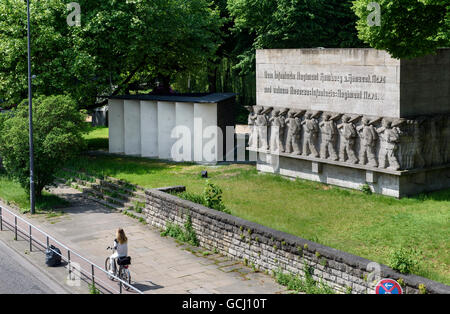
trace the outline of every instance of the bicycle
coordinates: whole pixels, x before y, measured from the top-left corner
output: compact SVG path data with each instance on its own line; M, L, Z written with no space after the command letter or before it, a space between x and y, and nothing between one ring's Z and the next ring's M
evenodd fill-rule
M114 265L113 269L115 270L111 271L111 266L110 257L107 257L105 261L105 268L108 273L109 274L113 273L112 274L127 283L129 284L124 286L127 291L130 290L131 282L131 276L130 272L128 268L131 263L131 258L127 256L128 257L120 257L117 259L117 265L115 260L114 261L113 265ZM114 280L114 276L109 275L108 276L110 280ZM114 251L114 248L108 247L107 250L111 250ZM119 267L117 267L118 263Z

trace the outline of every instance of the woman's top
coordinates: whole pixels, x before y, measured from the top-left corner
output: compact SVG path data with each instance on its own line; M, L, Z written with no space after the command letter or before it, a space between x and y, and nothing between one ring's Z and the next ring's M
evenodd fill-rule
M128 256L128 249L127 244L126 242L122 244L118 243L118 242L115 238L114 243L114 247L116 250L119 257L123 257Z

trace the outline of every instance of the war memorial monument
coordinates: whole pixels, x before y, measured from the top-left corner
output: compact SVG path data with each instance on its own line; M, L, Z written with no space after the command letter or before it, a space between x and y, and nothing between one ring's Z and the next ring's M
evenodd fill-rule
M289 177L306 179L349 188L359 189L367 185L373 192L396 197L401 197L450 187L450 49L440 49L437 54L411 60L393 59L387 52L373 49L276 49L272 50L258 50L256 56L257 89L257 104L250 109L248 120L251 129L248 150L257 153L257 170L264 172L276 173Z

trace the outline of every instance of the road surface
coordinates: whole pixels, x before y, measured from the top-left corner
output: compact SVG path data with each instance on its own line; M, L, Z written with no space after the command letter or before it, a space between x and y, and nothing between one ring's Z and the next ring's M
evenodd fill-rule
M37 268L13 250L0 240L0 294L47 294L64 293L66 292L45 275Z

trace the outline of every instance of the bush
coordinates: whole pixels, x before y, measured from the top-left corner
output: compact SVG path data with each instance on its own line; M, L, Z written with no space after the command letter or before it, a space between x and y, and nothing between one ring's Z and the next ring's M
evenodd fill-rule
M195 231L192 226L192 220L190 215L188 215L186 222L184 226L184 229L176 224L167 222L165 231L161 232L161 236L166 237L164 236L169 236L174 238L180 241L189 243L194 246L199 246L199 241L196 235Z
M367 184L365 184L361 186L361 190L364 194L369 195L373 194L372 193L371 187Z
M307 294L335 294L334 290L325 283L321 282L321 283L316 282L312 277L312 268L305 264L304 269L305 279L302 279L298 276L291 274L283 273L281 269L275 272L275 276L276 282L283 286L287 287L288 290L292 290L298 292L303 292Z
M40 97L35 99L33 103L34 155L35 170L34 175L36 195L40 197L44 188L52 184L56 174L69 159L74 158L85 145L83 134L85 130L84 115L78 111L77 106L73 100L67 96L61 96ZM30 186L29 143L28 108L28 101L23 101L1 125L0 142L0 155L3 159L3 164L9 176L15 179L28 191Z
M175 194L179 197L183 199L188 200L195 203L203 205L205 204L203 196L198 194L187 192L183 192L181 193Z
M188 192L183 192L175 194L179 197L193 202L204 206L209 208L224 212L230 214L231 213L226 207L222 200L222 192L221 188L211 182L207 181L204 189L202 195Z
M402 247L392 251L389 258L389 266L395 270L403 274L408 274L412 272L417 268L420 263L420 252L415 249L411 248L404 248Z
M203 195L205 206L214 209L221 211L226 211L225 205L224 204L222 200L222 192L221 188L214 184L208 181L206 183L206 187L204 188Z

